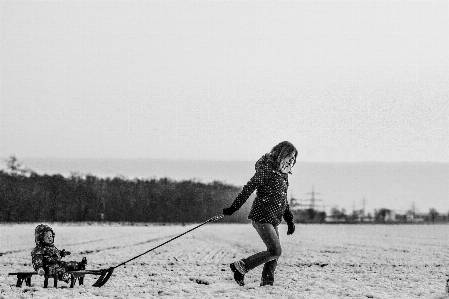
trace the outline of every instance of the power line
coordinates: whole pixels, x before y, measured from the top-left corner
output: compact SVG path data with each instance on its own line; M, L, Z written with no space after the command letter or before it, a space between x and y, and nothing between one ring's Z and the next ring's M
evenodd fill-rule
M304 194L309 195L310 195L310 198L304 199L294 199L292 195L291 202L292 209L293 208L299 207L299 209L301 209L306 208L315 210L317 206L317 202L323 201L323 199L317 198L316 199L316 195L322 194L314 191L314 185L312 185L312 191ZM305 202L307 203L302 203Z

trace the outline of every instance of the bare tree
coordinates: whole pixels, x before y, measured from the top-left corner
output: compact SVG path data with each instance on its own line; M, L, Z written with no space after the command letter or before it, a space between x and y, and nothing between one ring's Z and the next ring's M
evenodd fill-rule
M16 155L12 155L7 159L5 159L6 165L6 170L12 174L15 175L21 174L24 175L28 173L31 173L32 171L26 167L23 167L22 165L15 156Z

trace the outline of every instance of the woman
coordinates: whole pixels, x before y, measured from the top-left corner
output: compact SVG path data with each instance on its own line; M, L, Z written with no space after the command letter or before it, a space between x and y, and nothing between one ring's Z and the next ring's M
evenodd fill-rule
M292 215L287 201L288 175L296 162L297 151L293 144L287 141L283 141L272 148L271 152L264 155L255 164L256 173L244 187L230 207L223 209L223 214L227 215L231 215L242 206L253 192L257 189L257 194L249 214L248 218L252 220L252 224L267 247L267 250L258 253L230 264L230 267L234 274L234 278L237 283L242 286L244 285L244 275L249 271L264 263L260 286L273 285L274 281L274 275L278 259L282 252L279 237L278 227L283 217L286 221L288 225L288 235L294 234L295 228Z

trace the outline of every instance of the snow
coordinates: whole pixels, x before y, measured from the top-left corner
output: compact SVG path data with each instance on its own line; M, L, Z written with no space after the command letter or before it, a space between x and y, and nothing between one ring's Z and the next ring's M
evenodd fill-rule
M449 226L445 225L298 225L294 235L286 236L286 225L280 225L281 241L284 250L277 267L275 287L259 287L261 267L255 269L245 276L246 285L242 288L234 282L228 266L229 263L264 249L264 245L250 224L224 224L216 223L205 225L175 240L116 269L108 282L100 289L91 286L98 276L86 276L84 286L69 287L63 282L59 282L60 289L53 288L51 279L48 289L43 289L43 277L33 276L31 287L15 287L16 278L6 273L20 271L32 271L30 253L34 245L34 227L38 224L0 224L1 241L0 246L0 298L330 298L425 298L436 299L449 298L444 291L449 272ZM55 244L60 249L65 248L73 253L66 260L80 260L84 256L88 257L88 269L101 269L116 265L148 250L194 227L194 225L141 225L137 226L92 224L55 224L51 224L56 234Z

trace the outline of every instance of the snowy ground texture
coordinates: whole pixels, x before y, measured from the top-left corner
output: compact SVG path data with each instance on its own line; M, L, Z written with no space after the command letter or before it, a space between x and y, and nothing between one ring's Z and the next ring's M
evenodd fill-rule
M0 225L0 273L0 298L256 298L433 298L449 298L444 291L449 272L449 225L397 226L367 225L297 225L296 234L287 237L285 224L280 226L281 240L284 249L277 268L275 287L259 287L261 266L246 275L246 286L240 287L233 280L228 264L265 248L251 224L223 224L217 223L205 225L190 233L115 270L109 281L101 288L91 287L97 276L86 276L84 286L76 286L72 289L60 281L58 289L53 288L51 280L48 289L43 289L43 278L33 276L31 287L15 288L16 279L6 273L32 270L30 253L34 245L34 224ZM89 269L101 269L116 265L194 227L194 225L141 226L58 224L50 224L56 232L56 247L73 252L66 259L80 260L84 256L88 257Z

